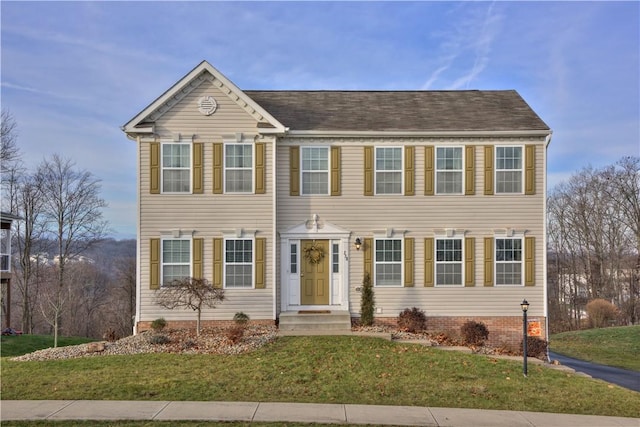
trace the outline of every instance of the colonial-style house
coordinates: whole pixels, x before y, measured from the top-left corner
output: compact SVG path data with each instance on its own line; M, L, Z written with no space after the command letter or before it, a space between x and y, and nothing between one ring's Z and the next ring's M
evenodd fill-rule
M137 332L148 328L153 320L163 316L173 326L195 323L192 311L166 310L154 302L157 290L178 277L202 277L225 290L225 302L203 313L203 321L228 321L241 310L254 321L279 322L280 328L299 328L309 318L314 323L343 318L346 325L360 314L361 289L366 272L373 282L377 322L394 322L402 309L417 307L426 313L430 330L458 329L467 319L485 322L494 341L519 341L522 334L521 300L530 303L529 316L541 323L544 334L546 319L545 197L546 155L552 132L516 91L289 91L242 90L205 60L124 125L122 129L138 146L138 241ZM308 313L326 313L325 318L305 317Z

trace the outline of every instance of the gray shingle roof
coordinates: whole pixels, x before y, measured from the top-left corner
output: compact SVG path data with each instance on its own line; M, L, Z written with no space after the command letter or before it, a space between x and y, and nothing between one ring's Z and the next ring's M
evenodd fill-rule
M255 91L249 90L244 92L290 130L333 131L510 131L549 130L549 128L515 90L495 91L468 90L464 91Z

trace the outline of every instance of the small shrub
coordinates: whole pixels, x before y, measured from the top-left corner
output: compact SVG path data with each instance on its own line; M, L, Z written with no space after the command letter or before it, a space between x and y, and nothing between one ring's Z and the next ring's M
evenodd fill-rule
M586 304L586 309L590 326L594 328L600 328L610 326L617 318L619 313L617 307L611 303L603 299L595 299Z
M237 325L245 325L249 322L250 318L248 315L242 312L236 312L233 319Z
M527 337L527 357L533 357L541 359L546 359L548 342L546 340L536 337ZM520 347L522 353L523 343L521 340Z
M159 318L152 321L151 326L152 329L157 332L163 331L167 324L166 320L163 318Z
M360 321L363 326L369 326L373 325L374 321L375 298L374 297L373 287L371 282L370 273L365 273L364 275L361 298L361 316Z
M197 343L194 341L189 339L185 341L184 341L181 346L182 350L188 350L192 348L197 347Z
M154 334L149 337L149 342L152 344L157 345L161 345L170 343L171 341L169 337L165 335L161 334Z
M241 325L237 325L227 329L226 334L226 338L233 344L237 344L241 340L243 336L245 331L245 327Z
M426 328L426 315L423 311L416 307L410 308L412 309L407 308L400 313L398 317L397 325L399 330L412 333L418 333L424 331Z
M470 346L483 346L489 335L489 331L484 323L468 320L462 325L460 330L463 341L465 345Z
M116 332L113 328L109 328L104 332L103 337L103 339L107 341L112 342L116 341L119 338L117 333Z

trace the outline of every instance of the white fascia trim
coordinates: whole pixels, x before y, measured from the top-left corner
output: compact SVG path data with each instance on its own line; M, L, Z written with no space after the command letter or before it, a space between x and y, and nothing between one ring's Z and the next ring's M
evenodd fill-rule
M141 139L138 135L136 139L137 143L137 147L136 151L137 157L137 170L136 201L137 218L136 223L137 228L136 232L137 240L136 245L137 249L136 254L136 306L133 330L134 335L138 334L137 326L141 319L141 308L142 304L141 299L141 287L142 289L141 274L142 269L141 262L141 186L142 180L140 179L141 175Z
M318 131L288 130L288 136L313 137L319 138L324 137L384 137L497 137L510 137L541 136L550 137L550 130L505 131Z

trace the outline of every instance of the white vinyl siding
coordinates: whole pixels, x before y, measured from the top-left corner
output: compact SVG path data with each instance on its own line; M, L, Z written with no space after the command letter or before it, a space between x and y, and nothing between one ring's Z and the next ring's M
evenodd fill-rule
M463 194L463 147L436 147L436 194Z
M191 144L183 143L162 143L162 189L163 193L191 193Z
M523 239L519 238L496 238L495 243L495 267L496 285L522 285L523 259Z
M451 285L463 285L463 239L457 238L452 238L448 239L436 239L436 252L436 286Z
M376 147L375 152L375 184L376 194L402 194L403 172L403 151L402 147Z
M325 195L329 194L329 147L301 147L301 153L302 159L301 164L302 186L302 195Z
M375 239L374 269L375 273L374 286L402 286L402 239Z
M239 144L231 143L224 145L225 155L224 159L225 169L225 193L253 193L253 150L254 148L252 144Z
M225 239L225 250L224 248L225 263L224 267L225 271L225 277L224 284L225 288L252 288L254 283L253 278L253 241L250 239Z
M191 276L191 250L192 244L190 239L162 239L162 286L170 285L173 280L180 280Z
M520 146L497 146L496 151L495 181L496 194L505 193L522 193L523 183L523 148Z

